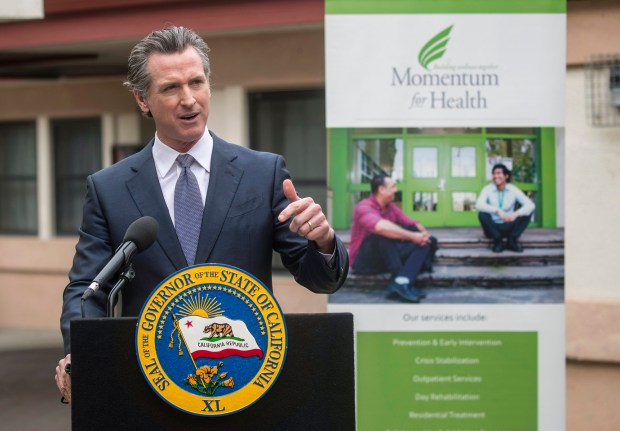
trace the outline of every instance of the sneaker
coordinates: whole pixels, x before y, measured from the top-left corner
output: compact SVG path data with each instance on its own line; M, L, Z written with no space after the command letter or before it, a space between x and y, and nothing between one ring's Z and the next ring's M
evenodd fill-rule
M388 285L388 291L390 296L396 296L403 300L407 302L418 303L420 302L420 298L417 292L413 292L409 289L409 285L396 283L397 282L393 281Z
M410 284L409 287L409 291L414 294L416 295L421 299L422 299L426 298L427 294L423 291L417 288L412 284Z
M493 245L492 250L494 253L499 253L503 252L505 248L504 243L501 239L499 240L495 240Z
M512 251L520 253L523 252L523 247L519 244L517 240L511 239L509 239L507 243L507 248Z

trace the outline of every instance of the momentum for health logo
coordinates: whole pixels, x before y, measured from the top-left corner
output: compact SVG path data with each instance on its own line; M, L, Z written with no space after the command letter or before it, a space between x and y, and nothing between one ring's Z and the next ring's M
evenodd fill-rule
M449 36L453 26L453 24L437 34L426 43L419 52L418 59L419 63L424 69L429 70L428 68L429 64L441 58L445 54L449 40Z
M287 335L283 314L271 292L259 281L250 274L234 267L214 264L204 264L190 267L174 274L160 284L148 298L138 319L136 335L136 350L141 371L152 389L164 400L178 409L195 415L206 416L228 415L245 409L260 399L275 382L282 369L287 350Z
M429 111L436 110L455 111L488 110L490 103L487 98L490 87L500 87L499 74L492 72L497 70L499 66L492 64L470 64L461 60L454 62L450 57L462 58L462 55L444 57L447 51L454 25L450 25L439 32L426 41L419 51L417 59L422 69L417 66L392 66L391 80L390 87L405 87L413 90L409 97L408 109L423 110ZM462 33L459 39L461 46L466 43L467 39Z

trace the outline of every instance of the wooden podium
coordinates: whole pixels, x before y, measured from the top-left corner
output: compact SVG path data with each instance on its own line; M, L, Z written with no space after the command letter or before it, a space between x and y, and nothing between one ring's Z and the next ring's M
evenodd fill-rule
M288 333L288 351L283 370L272 388L258 401L243 411L228 416L200 417L180 411L166 403L148 385L139 368L135 348L136 318L108 318L75 320L71 322L72 360L72 429L76 431L119 430L215 430L238 431L246 430L293 431L355 431L355 393L354 389L353 316L347 313L327 314L285 314Z

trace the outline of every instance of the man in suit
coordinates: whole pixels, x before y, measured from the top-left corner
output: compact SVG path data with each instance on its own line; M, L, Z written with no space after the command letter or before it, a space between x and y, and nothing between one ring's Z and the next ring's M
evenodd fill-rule
M135 220L146 215L154 217L160 226L157 241L133 260L136 277L123 291L122 315L137 316L145 300L157 284L171 274L189 265L210 262L233 265L251 273L271 288L271 250L279 252L285 266L300 284L317 293L332 293L343 284L348 268L348 254L342 242L336 237L321 208L310 198L299 198L281 156L257 152L225 142L207 129L210 95L208 48L204 41L191 30L181 27L170 27L152 33L136 45L130 54L127 86L132 92L141 111L155 120L156 136L141 152L88 177L82 225L68 285L65 289L61 324L67 357L60 360L56 370L56 381L63 397L70 401L70 379L64 370L70 362L69 322L81 317L80 300L84 291L121 244L128 226ZM194 224L196 243L188 246L179 231L181 212L175 203L179 177L185 177L203 202L202 221ZM108 283L86 302L86 317L106 316L107 294L112 286ZM189 163L183 167L178 155L190 154Z

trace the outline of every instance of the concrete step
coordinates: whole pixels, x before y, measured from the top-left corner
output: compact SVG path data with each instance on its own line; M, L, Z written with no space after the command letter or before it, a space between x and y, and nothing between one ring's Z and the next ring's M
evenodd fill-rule
M483 236L481 229L477 227L471 227L469 228L429 228L429 232L438 239L440 248L481 248L490 247L491 241ZM525 248L564 248L564 229L560 228L528 228L520 239L520 241ZM350 230L340 230L336 232L348 247L350 240Z
M369 275L360 275L350 271L344 284L343 287L358 288L380 288L386 286L390 280L392 274L388 273Z
M461 266L435 265L433 273L421 273L415 282L416 286L427 288L466 288L470 287L485 288L511 288L526 287L531 288L560 287L564 286L564 265L533 266L529 267L517 266ZM390 274L366 275L360 275L351 272L343 287L348 289L365 290L384 289L390 280Z
M486 238L478 238L469 240L455 239L438 239L439 247L452 249L455 248L491 248L492 241ZM519 241L524 248L564 248L564 241L541 241L534 239L521 238Z
M490 239L480 236L482 237L468 238L438 238L439 248L491 248L492 242ZM545 239L533 237L522 237L519 241L524 248L564 248L564 241L557 239Z
M505 266L455 266L435 265L433 273L421 273L416 280L416 285L423 287L461 287L470 286L491 288L543 286L564 286L564 265L535 266L529 267Z
M564 248L525 248L523 253L518 253L507 250L501 253L494 253L488 248L483 248L475 247L473 248L441 248L436 252L435 261L435 265L454 266L537 266L560 265L564 265Z

